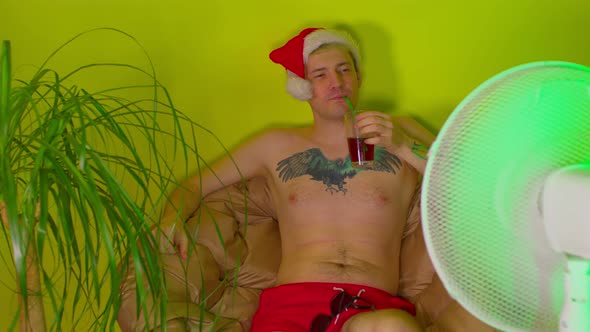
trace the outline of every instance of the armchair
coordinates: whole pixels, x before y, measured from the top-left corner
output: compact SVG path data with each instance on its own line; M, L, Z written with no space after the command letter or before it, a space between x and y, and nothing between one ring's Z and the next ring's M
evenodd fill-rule
M244 183L230 186L206 196L200 208L188 222L189 229L193 232L196 244L185 262L176 255L162 255L166 274L169 300L167 310L167 329L173 331L248 331L252 317L258 306L258 297L263 289L274 285L280 260L281 245L276 217L272 208L272 198L263 178L255 178ZM409 299L416 304L418 319L426 331L496 331L472 316L451 298L436 275L425 246L420 221L419 200L417 195L416 203L409 216L401 250L399 295ZM135 298L135 280L133 274L126 274L126 281L122 291L123 303L117 319L123 331L141 331L154 329L155 327L146 328L144 316L138 317ZM206 310L201 314L201 302Z

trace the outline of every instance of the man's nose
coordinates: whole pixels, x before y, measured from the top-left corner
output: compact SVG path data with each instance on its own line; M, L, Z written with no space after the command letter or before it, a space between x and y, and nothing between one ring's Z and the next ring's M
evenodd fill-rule
M343 86L343 80L342 76L338 73L332 73L330 76L330 87L335 88L339 88Z

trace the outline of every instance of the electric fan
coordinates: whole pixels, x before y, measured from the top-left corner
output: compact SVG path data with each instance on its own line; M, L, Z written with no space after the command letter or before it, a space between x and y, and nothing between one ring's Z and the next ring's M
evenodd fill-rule
M470 312L486 323L504 331L590 331L590 306L588 302L590 279L590 68L567 62L548 61L530 63L512 68L488 80L471 93L453 112L442 128L431 149L424 179L422 195L422 215L426 245L436 270L449 293Z

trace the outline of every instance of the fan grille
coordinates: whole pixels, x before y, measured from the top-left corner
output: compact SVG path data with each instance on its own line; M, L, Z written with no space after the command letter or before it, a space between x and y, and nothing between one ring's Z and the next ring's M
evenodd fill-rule
M565 269L565 257L551 250L543 225L539 202L544 179L552 172L562 167L590 161L590 70L582 66L560 62L542 62L516 67L493 78L478 88L459 105L441 131L436 142L432 148L424 182L422 209L426 242L437 271L452 296L479 318L498 328L514 331L557 331L559 315L564 300L563 273Z

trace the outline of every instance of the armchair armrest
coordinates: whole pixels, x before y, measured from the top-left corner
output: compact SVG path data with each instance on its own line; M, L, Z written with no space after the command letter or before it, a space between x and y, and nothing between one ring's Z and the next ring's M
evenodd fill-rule
M258 299L262 289L274 285L280 259L280 239L277 225L272 208L272 202L264 179L252 179L245 183L228 186L204 198L201 206L187 222L187 226L193 237L194 244L189 246L188 258L185 262L177 255L161 255L164 268L168 295L166 328L174 330L177 326L180 330L235 331L249 330L250 321L258 305ZM157 328L153 322L158 313L149 313L148 326L142 312L138 317L135 292L135 275L127 273L122 293L123 301L118 317L119 325L123 331L133 331ZM146 303L147 307L152 310L152 303Z

